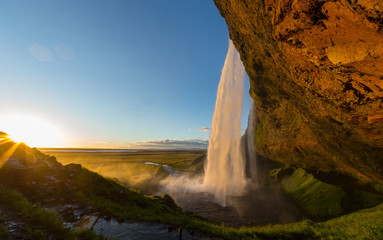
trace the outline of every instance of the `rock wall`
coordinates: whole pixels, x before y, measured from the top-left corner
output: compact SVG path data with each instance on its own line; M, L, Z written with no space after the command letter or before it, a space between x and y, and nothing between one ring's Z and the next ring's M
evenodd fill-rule
M250 93L256 104L256 127L255 136L257 152L265 157L284 163L316 168L335 169L354 174L366 179L383 183L383 0L351 0L331 1L309 0L214 0L217 7L227 23L231 38L240 53L251 82Z

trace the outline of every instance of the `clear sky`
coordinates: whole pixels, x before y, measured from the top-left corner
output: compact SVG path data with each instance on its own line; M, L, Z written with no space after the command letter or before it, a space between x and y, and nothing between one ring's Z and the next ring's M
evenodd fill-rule
M59 142L51 145L74 147L110 147L126 148L133 144L160 144L190 142L198 144L209 138L209 132L198 130L204 127L210 127L220 75L228 47L228 31L224 20L220 15L212 0L195 0L191 1L169 0L143 0L85 1L72 0L62 1L22 0L18 1L4 1L0 10L0 117L15 114L21 116L36 117L56 127L62 135ZM249 106L248 83L246 81L244 107L246 112L243 121L245 128Z

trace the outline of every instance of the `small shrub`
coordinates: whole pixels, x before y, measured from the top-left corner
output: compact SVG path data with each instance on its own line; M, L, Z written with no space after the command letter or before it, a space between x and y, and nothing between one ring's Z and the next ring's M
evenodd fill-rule
M4 226L0 224L0 239L6 239L9 234L8 229Z

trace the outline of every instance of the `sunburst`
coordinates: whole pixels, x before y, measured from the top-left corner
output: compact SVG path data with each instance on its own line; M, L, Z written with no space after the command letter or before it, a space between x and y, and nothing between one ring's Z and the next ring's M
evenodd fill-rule
M9 134L9 138L17 142L23 142L32 147L57 147L62 139L62 133L58 129L58 128L49 122L36 117L19 115L9 115L7 116L0 116L0 130L5 132Z

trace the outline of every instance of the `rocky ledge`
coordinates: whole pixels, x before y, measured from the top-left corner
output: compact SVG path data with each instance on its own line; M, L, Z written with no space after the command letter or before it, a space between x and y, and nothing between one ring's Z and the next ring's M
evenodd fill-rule
M383 183L383 0L344 0L338 1L302 0L215 0L216 5L228 25L230 36L239 52L251 82L250 93L256 104L255 136L257 153L283 163L320 168L333 169L354 174L372 181Z

